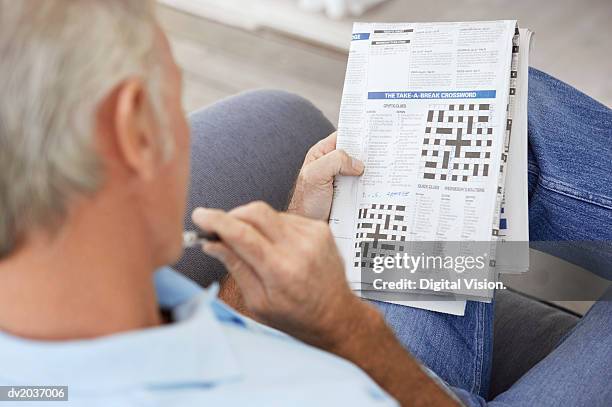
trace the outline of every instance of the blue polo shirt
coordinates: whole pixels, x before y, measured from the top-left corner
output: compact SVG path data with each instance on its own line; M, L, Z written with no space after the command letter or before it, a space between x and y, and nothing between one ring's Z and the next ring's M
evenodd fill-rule
M218 287L204 289L169 268L156 271L155 278L160 307L172 310L173 324L86 340L50 342L26 340L0 332L0 385L69 385L69 402L53 402L52 405L89 406L248 406L261 405L306 406L319 405L386 406L398 405L363 372L350 362L302 343L288 336L243 317L217 299ZM19 406L26 406L30 403L20 402Z

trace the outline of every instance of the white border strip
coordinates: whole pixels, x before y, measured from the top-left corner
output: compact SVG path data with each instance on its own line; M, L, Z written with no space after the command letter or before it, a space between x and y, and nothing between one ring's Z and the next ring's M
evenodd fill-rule
M299 8L296 1L287 0L157 0L160 3L191 14L248 30L254 30L266 28L285 33L343 51L348 51L352 30L352 23L348 21L335 21L328 18L323 14L306 12Z

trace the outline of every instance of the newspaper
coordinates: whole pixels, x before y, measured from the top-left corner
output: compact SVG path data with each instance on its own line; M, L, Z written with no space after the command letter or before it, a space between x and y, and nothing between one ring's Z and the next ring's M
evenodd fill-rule
M512 153L508 155L507 173L505 183L505 195L500 216L500 231L499 236L502 242L513 242L512 250L500 250L497 258L496 265L499 273L522 273L529 270L529 246L528 209L528 162L527 157L528 139L527 107L529 54L532 44L532 32L526 29L520 29L519 53L516 103L513 113L514 117L510 141L510 149Z
M372 268L373 251L364 256L364 242L387 247L399 242L488 242L487 267L495 268L496 252L500 242L528 239L526 166L527 158L526 111L527 55L530 33L524 31L522 40L515 20L447 23L354 23L339 120L337 147L366 162L366 171L362 177L336 177L330 225L345 263L348 282L357 294L370 298L370 289L363 277L364 268ZM375 299L458 315L464 314L465 298L490 301L494 289L486 289L474 297L465 290L453 289L451 302L439 296L450 292L422 292L387 298L377 291ZM500 271L521 272L528 269L528 257L515 264L511 255L500 263ZM512 171L512 189L505 194L506 171ZM520 124L516 140L512 140L513 120ZM525 64L519 64L523 53ZM506 165L512 154L512 165Z

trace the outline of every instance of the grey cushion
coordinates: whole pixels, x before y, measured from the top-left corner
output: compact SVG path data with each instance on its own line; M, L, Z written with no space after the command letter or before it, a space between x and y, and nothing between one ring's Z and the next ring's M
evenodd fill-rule
M492 380L490 390L490 399L506 390L524 374L553 350L559 342L578 323L579 317L570 313L511 291L498 291L496 295L494 329Z
M261 90L246 93L223 100L190 115L190 123L192 128L191 177L191 189L185 221L186 230L195 229L189 214L198 206L229 209L257 200L263 200L280 210L285 208L295 180L308 149L318 141L334 131L334 127L317 108L304 98L286 92L270 90ZM198 249L189 249L174 267L205 287L225 274L223 266L216 260L204 254Z

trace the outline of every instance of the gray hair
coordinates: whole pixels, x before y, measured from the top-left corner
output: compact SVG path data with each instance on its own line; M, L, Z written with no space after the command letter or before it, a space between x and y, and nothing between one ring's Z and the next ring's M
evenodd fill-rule
M96 109L103 98L122 81L132 76L142 77L146 82L157 115L161 114L161 66L155 55L155 19L153 2L149 0L0 0L0 259L11 253L29 230L36 228L53 228L65 216L70 199L75 195L92 193L100 186L103 177L101 165L94 149L94 130Z

